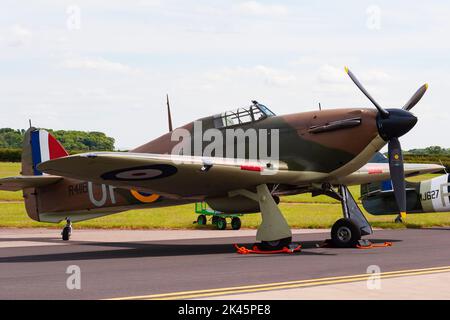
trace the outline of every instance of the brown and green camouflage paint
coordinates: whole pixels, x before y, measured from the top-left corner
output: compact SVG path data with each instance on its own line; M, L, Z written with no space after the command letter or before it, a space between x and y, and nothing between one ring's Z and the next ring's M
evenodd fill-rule
M289 171L329 173L333 172L355 160L378 135L376 122L377 110L363 109L339 109L307 112L281 116L275 116L251 123L233 126L244 130L251 129L278 129L280 137L279 160L287 164ZM161 197L152 202L141 201L129 190L95 184L91 184L92 196L89 195L87 182L65 178L61 181L45 187L24 190L25 201L29 217L39 221L39 215L45 216L45 221L57 222L69 214L73 218L78 214L81 220L85 219L82 214L99 216L140 207L154 207L175 205L196 201L192 199L169 199ZM160 137L141 146L131 151L137 153L147 153L170 154L177 141L171 141L171 133L166 133ZM352 127L315 133L310 129L319 126L325 126L330 123L354 118L360 119L360 124ZM32 174L33 170L28 135L24 141L23 174ZM203 131L214 127L214 116L201 119ZM364 165L366 161L364 157L354 165L356 169ZM192 122L182 127L193 133L194 124ZM203 142L204 149L209 142ZM100 207L97 202L102 203Z

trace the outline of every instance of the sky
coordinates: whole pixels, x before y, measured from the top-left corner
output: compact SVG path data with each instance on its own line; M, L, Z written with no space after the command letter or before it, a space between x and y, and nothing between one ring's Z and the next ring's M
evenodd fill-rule
M116 139L116 148L130 149L168 132L165 104L166 92L170 97L173 121L176 127L205 116L248 105L252 99L264 104L279 115L316 110L320 101L323 109L354 107L374 108L343 71L348 65L377 101L386 108L401 108L415 91L424 83L429 83L429 90L413 111L420 120L415 128L401 139L403 150L434 145L450 148L446 128L450 123L447 99L450 89L450 3L442 1L294 1L171 0L87 1L43 0L31 2L0 0L0 127L27 128L29 118L35 127L96 131L102 131Z

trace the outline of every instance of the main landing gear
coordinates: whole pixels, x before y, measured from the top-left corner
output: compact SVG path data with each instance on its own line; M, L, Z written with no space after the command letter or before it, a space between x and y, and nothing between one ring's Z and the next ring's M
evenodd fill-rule
M261 242L254 245L258 251L277 251L285 248L289 248L293 247L291 230L268 189L267 184L257 186L256 193L243 189L234 191L229 193L230 198L237 195L242 195L255 201L259 202L260 209L262 217L262 222L258 229L256 239ZM360 237L372 234L373 230L346 186L340 185L337 192L330 186L326 186L316 194L324 194L334 198L341 202L343 214L343 218L336 221L331 230L331 243L334 247L345 248L349 247L366 246L365 242Z
M256 193L243 189L234 191L229 193L230 197L241 195L253 200L259 202L260 209L262 217L262 222L257 231L256 239L261 242L254 245L261 251L273 251L280 250L286 247L291 247L292 235L290 228L277 205L266 184L262 185L258 185L256 189Z
M331 241L333 246L341 248L355 247L361 243L361 237L363 236L372 234L373 230L346 186L340 184L338 193L336 192L330 187L328 192L326 194L341 201L342 209L344 217L335 222L331 230Z
M66 218L66 225L63 229L61 233L62 239L62 240L67 241L69 240L72 232L72 224L70 218Z
M332 227L331 234L331 239L334 246L339 247L355 247L358 243L361 238L361 233L356 224L352 220L344 218L340 218L342 219L337 220Z

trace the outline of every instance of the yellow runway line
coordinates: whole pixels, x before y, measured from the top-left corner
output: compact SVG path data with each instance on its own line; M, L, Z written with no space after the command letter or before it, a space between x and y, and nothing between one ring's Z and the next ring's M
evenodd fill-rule
M254 292L297 288L333 284L363 281L377 275L381 278L388 278L419 275L447 272L450 272L450 266L445 266L443 267L438 267L406 270L383 272L379 274L374 274L372 273L353 275L322 278L292 281L263 284L211 289L197 290L148 295L124 297L111 299L112 300L151 300L188 299L227 295L232 294L250 293Z

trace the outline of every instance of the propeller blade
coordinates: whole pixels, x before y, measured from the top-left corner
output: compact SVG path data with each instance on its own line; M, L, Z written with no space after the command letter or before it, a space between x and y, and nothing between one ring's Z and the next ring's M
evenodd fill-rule
M354 74L350 71L348 67L344 67L346 72L354 83L373 104L378 110L380 114L383 118L387 118L389 116L389 112L382 108L367 91L359 81Z
M388 144L388 150L389 160L390 174L393 186L394 193L396 200L400 213L400 218L406 218L406 198L405 179L404 172L403 159L400 142L399 142L398 138L392 138Z
M428 84L425 84L421 86L409 100L404 106L402 109L405 110L409 111L410 110L418 103L428 89Z

